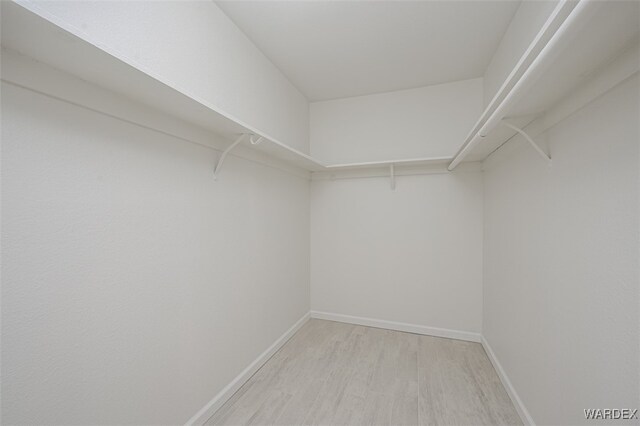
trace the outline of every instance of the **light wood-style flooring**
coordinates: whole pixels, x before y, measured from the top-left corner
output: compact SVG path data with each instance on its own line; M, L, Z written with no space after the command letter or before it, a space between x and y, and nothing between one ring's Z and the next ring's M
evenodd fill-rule
M311 319L206 423L213 425L517 425L522 423L486 354L480 344L321 320Z

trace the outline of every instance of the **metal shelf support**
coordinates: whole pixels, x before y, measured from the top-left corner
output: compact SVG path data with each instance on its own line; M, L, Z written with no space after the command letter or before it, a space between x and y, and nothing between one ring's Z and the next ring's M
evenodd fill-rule
M219 159L214 169L214 180L217 180L219 174L222 166L229 152L239 144L244 138L244 137L248 135L243 133L230 145L224 150ZM263 138L261 137L254 143L252 138L251 140L252 144L256 144Z
M253 145L258 145L264 138L261 136L251 135L249 139L250 139L250 143Z
M395 174L395 170L393 162L391 165L390 163L390 187L392 191L395 191L396 185Z
M544 158L546 162L550 165L551 163L551 157L531 138L525 131L518 127L505 120L501 120L501 124L517 132L524 137L526 141L530 144L539 155Z

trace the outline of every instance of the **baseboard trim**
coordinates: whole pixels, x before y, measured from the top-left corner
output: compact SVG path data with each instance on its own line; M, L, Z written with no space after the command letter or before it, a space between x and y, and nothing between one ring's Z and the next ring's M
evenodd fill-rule
M311 318L327 320L379 328L431 336L448 338L474 342L481 342L481 335L478 333L448 329L398 322L361 317L317 311L310 311Z
M536 426L532 418L512 384L493 351L487 340L482 336L481 342L490 360L510 398L524 425L531 426Z
M278 351L310 318L310 313L306 313L303 317L299 319L296 323L281 336L234 379L224 388L186 423L187 426L196 425L203 425L234 393L238 391L240 387Z

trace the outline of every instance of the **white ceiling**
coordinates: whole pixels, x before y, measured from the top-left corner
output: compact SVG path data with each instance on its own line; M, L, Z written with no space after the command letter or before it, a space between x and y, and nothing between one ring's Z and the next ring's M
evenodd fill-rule
M254 43L290 80L311 101L339 98L404 89L482 76L520 2L517 1L218 1L218 5Z

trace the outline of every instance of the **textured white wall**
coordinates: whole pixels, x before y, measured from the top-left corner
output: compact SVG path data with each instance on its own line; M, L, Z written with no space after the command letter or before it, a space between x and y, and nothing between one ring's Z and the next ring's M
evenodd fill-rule
M457 173L398 177L396 192L390 190L388 178L379 178L326 181L313 181L311 187L311 305L313 310L471 332L481 332L482 297L482 177L480 172L461 172Z
M310 129L311 152L314 157L329 164L424 157L442 157L453 156L482 111L482 78L457 82L365 96L310 103Z
M640 397L640 322L638 304L640 299L639 152L640 131L638 126L640 85L637 74L549 131L548 136L553 162L551 169L526 145L485 172L484 205L484 311L483 332L536 424L585 424L584 408L637 408Z
M209 102L242 121L303 152L309 152L308 101L266 57L250 41L217 6L213 1L41 1L35 0L34 4L68 24L81 30L88 41L115 49L163 78Z
M245 160L229 156L219 182L212 179L212 168L218 154L212 150L132 125L3 83L2 96L2 424L179 424L187 421L281 335L309 310L309 181Z
M485 106L489 103L542 27L558 3L558 0L550 1L528 1L524 0L520 5L504 35L495 53L484 74L484 102Z

